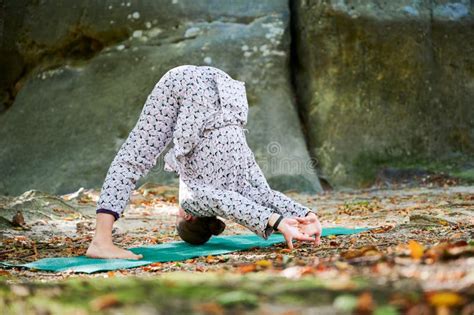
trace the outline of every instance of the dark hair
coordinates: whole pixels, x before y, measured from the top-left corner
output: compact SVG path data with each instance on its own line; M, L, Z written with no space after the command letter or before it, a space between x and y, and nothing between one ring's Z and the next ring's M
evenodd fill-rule
M195 245L200 245L206 243L210 239L212 235L217 235L221 234L224 230L226 226L224 222L216 217L215 216L211 217L198 217L192 221L185 220L184 218L178 218L177 226L176 226L178 233L182 240L188 243Z

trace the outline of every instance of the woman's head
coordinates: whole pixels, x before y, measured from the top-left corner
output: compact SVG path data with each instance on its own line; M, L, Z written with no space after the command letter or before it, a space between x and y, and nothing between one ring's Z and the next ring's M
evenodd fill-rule
M178 216L176 228L178 233L182 240L194 245L200 245L206 243L210 239L212 235L217 235L221 234L224 230L226 226L224 222L214 216L212 217L198 217L192 216L186 213L180 208L180 213Z

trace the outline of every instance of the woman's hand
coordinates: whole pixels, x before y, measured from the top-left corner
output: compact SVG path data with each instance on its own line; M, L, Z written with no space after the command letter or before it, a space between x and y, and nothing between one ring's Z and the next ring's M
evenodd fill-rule
M315 244L316 246L320 245L320 239L322 231L322 227L320 222L316 214L312 212L303 218L299 217L296 217L296 220L299 222L300 226L300 231L305 234L309 236L315 235Z
M283 235L288 245L289 249L293 249L293 242L292 244L293 239L305 241L310 241L314 242L315 238L309 236L306 232L301 229L301 225L296 218L283 218L277 228Z

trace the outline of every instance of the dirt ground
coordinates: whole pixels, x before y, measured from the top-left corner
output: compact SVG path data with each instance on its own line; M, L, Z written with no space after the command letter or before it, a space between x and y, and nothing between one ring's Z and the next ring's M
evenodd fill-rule
M474 314L474 186L459 186L448 183L410 187L377 188L361 190L329 191L316 196L284 192L301 203L318 209L323 226L372 227L371 231L355 235L324 237L319 248L304 242L295 242L293 251L288 250L284 243L267 248L250 250L217 256L202 257L179 262L161 263L124 270L91 274L55 273L14 268L0 269L0 307L11 313L38 314L74 313L85 314L98 312L158 314L177 313L221 314L229 313L320 314ZM24 263L47 257L84 255L93 233L98 191L82 189L74 194L54 196L32 190L18 197L0 197L0 261ZM174 225L177 209L177 188L147 184L133 192L130 204L114 230L115 243L127 248L179 240ZM227 227L223 235L252 233L245 228L225 219Z

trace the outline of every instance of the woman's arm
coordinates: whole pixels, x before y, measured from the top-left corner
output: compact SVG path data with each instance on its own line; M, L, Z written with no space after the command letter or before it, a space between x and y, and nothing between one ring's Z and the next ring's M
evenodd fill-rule
M188 185L180 183L181 206L189 212L197 216L219 216L230 220L246 227L253 232L266 240L273 232L272 226L268 225L273 209L258 204L235 191L218 188L208 184L200 183L189 183Z
M257 163L254 154L250 152L248 161L249 177L251 184L261 192L261 196L264 196L267 201L268 205L286 217L305 217L311 212L316 213L316 210L313 210L293 200L284 194L270 187L261 169Z
M250 157L248 162L249 172L249 179L252 185L257 188L255 192L260 194L254 197L266 199L265 205L273 209L284 216L285 218L281 223L279 229L284 235L290 249L292 246L292 239L309 240L312 235L314 235L313 241L315 245L319 245L322 231L322 227L316 214L316 210L307 207L293 200L284 194L276 190L271 189L265 178L264 174L258 165L252 152L250 152ZM273 226L276 215L269 219L269 225Z

